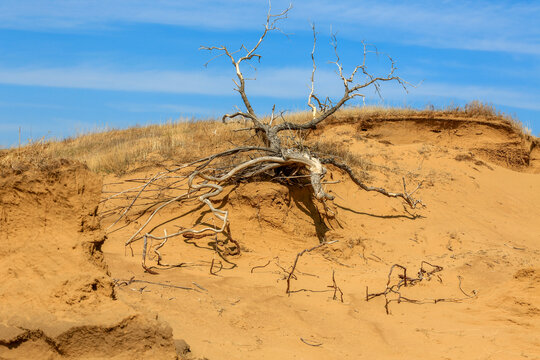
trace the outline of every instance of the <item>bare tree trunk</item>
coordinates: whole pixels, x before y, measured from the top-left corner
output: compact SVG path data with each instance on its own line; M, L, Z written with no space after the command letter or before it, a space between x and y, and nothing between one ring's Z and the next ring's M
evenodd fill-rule
M146 246L148 239L161 240L160 247L164 245L167 239L181 235L193 237L211 233L223 233L228 224L228 211L215 208L211 199L221 194L225 184L240 180L253 179L257 176L269 175L277 169L287 169L306 173L309 177L314 197L323 202L335 199L325 191L323 180L328 170L323 164L330 164L346 172L359 187L367 191L374 191L388 197L400 198L413 209L422 202L413 198L413 194L419 189L420 185L409 194L403 181L403 193L394 193L378 187L368 186L359 180L349 166L336 159L320 159L303 144L301 139L296 142L298 146L284 147L280 132L301 132L316 128L350 100L356 97L364 99L365 95L359 92L363 89L372 86L378 93L382 82L395 81L406 90L406 82L394 74L396 69L394 61L389 57L390 69L385 76L375 76L368 72L366 62L368 55L373 52L367 44L363 43L363 55L362 64L355 66L348 78L345 74L338 52L336 36L332 36L332 42L336 58L334 62L339 77L343 84L344 90L342 97L335 102L327 98L322 102L315 92L315 80L316 68L315 57L316 33L313 25L313 48L311 55L313 65L308 105L311 109L312 119L303 123L294 123L286 121L282 115L275 117L275 105L270 119L267 123L257 115L246 92L246 80L242 72L241 65L254 59L262 59L257 51L268 34L273 31L280 31L276 24L287 17L291 6L280 13L274 14L268 12L264 29L256 44L250 49L242 45L239 50L231 52L226 46L201 47L201 49L218 52L215 58L224 56L229 58L235 70L235 90L240 94L245 110L223 115L222 120L241 118L251 123L249 130L253 130L263 143L261 147L245 146L225 151L155 175L142 185L128 206L124 208L121 214L112 226L125 217L144 192L158 183L173 179L177 183L179 178L178 174L191 167L195 167L188 174L181 177L187 182L188 190L165 201L156 201L153 210L137 231L126 242L127 246L139 239L144 239L143 267L148 270L145 264ZM196 195L198 201L210 210L221 225L198 228L181 229L177 232L159 235L144 231L154 216L164 208L171 204L186 201ZM215 160L232 156L241 153L250 154L251 159L236 164L225 169L216 169L211 166ZM357 82L354 77L360 73L365 81ZM176 189L166 184L165 189Z

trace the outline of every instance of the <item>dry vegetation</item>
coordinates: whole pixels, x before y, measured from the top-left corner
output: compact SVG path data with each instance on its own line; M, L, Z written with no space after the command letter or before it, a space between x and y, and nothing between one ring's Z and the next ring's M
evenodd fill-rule
M18 149L3 150L0 154L0 163L16 170L22 170L24 166L46 167L53 159L69 159L83 162L93 171L100 173L112 173L120 175L143 166L152 166L167 163L183 163L239 144L250 145L257 143L246 131L238 131L247 126L242 122L224 124L217 120L180 120L160 125L138 126L125 129L90 133L59 141L55 140L38 140ZM450 121L462 121L499 122L507 125L524 138L536 140L530 135L530 131L514 118L498 111L493 106L474 101L462 107L455 106L439 109L430 106L423 110L407 108L368 106L362 107L350 107L339 110L324 126L330 126L336 123L370 121L396 121L410 119L444 119ZM353 166L368 171L369 165L354 157L340 143L334 142L310 143L318 151L339 157ZM285 114L284 119L290 122L300 123L310 119L310 111ZM310 141L309 133L306 140Z
M1 318L11 332L0 333L0 358L101 358L107 355L122 358L179 358L276 359L294 356L312 359L365 358L431 358L476 359L498 354L494 359L513 359L538 353L539 300L538 233L539 176L532 176L528 170L540 170L540 153L520 143L536 142L518 123L477 102L462 108L420 110L370 107L341 109L320 129L283 136L283 144L305 138L303 144L324 157L331 154L350 165L359 176L371 175L365 182L399 190L402 174L410 185L424 180L420 195L428 207L411 212L386 198L360 191L334 167L327 185L336 196L333 218L312 200L310 190L272 181L243 183L228 187L219 208L230 210L230 230L218 237L183 237L167 243L149 241L147 252L135 245L135 257L123 256L125 241L144 221L137 212L112 231L105 230L118 215L117 203L103 200L114 194L130 195L140 179L156 172L155 166L177 164L240 145L256 143L242 122L188 121L88 134L61 141L41 141L19 148L0 150L0 240L4 246L0 256ZM213 225L208 211L202 219L196 199L176 204L155 218L156 235L198 222ZM530 169L515 171L503 161L499 167L482 149L531 154ZM157 187L143 201L169 201L173 192ZM120 177L98 175L60 158L84 161L94 172L128 174ZM142 272L139 265L144 252L149 269L160 269L160 276ZM311 117L309 113L289 113L286 120L300 123ZM117 196L119 207L126 202ZM173 225L171 216L179 216Z
M343 107L352 98L365 96L357 91L390 80L405 87L408 83L396 75L392 58L387 75L375 76L366 71L366 55L372 52L364 45L364 61L345 77L333 35L337 70L345 89L342 99L320 101L314 90L316 32L314 28L313 67L308 105L312 111L273 114L260 118L249 103L240 63L261 57L255 52L269 31L279 30L275 22L286 18L289 8L276 15L268 14L265 29L255 46L230 53L226 47L201 47L228 55L236 69L236 88L247 111L224 115L222 120L194 120L90 133L63 140L42 140L0 152L0 236L5 246L0 255L0 358L71 358L92 357L196 359L183 337L208 358L271 359L294 356L309 359L366 358L395 358L395 351L410 358L475 357L500 353L503 359L537 353L539 340L522 334L537 333L539 309L535 307L540 281L537 214L540 195L537 191L540 171L540 141L518 121L481 102L443 108ZM357 72L363 81L354 81Z

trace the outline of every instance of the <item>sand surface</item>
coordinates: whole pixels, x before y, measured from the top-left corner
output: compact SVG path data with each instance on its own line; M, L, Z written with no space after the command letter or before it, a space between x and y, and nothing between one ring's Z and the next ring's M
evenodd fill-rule
M0 193L0 358L85 358L290 359L540 359L540 149L532 150L507 128L468 121L447 123L413 119L409 121L354 124L333 124L311 137L346 144L350 151L369 161L369 183L400 192L403 176L411 188L424 181L417 193L426 206L415 210L406 209L400 201L358 189L343 173L330 167L332 183L325 186L337 198L326 210L309 196L309 191L271 182L244 183L228 187L217 204L230 212L230 233L241 249L228 242L229 255L221 256L215 251L215 237L171 239L161 250L164 263L182 265L170 269L155 267L155 276L141 269L142 242L138 241L127 252L123 244L141 223L135 216L106 232L114 217L99 217L114 205L99 200L133 185L122 181L151 175L156 169L144 169L121 178L94 175L82 165L61 162L48 169L3 170ZM159 214L152 222L161 231L212 221L212 214L197 212L194 206L178 205ZM366 295L385 291L392 264L405 266L408 279L416 279L423 261L422 280L400 287L401 303L396 293L366 299ZM300 256L287 294L287 278L298 253L323 242L333 242ZM400 281L397 267L390 278L390 286ZM156 266L156 256L148 257L148 265Z

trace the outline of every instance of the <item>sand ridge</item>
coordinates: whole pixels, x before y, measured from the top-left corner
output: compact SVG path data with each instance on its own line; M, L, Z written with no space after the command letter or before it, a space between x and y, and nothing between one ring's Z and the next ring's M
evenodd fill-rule
M339 142L364 161L369 183L401 191L401 176L412 186L422 180L424 184L418 194L427 206L413 211L405 209L399 201L360 190L337 169L330 168L333 182L326 187L337 198L327 211L309 196L308 190L274 182L246 183L228 186L216 203L231 212L230 234L240 245L240 254L234 248L223 258L214 249L216 238L177 238L161 250L164 262L180 266L157 270L157 275L146 274L141 267L141 242L133 243L133 256L122 246L140 223L135 214L116 231L104 234L114 217L97 218L114 204L105 202L96 208L103 197L101 178L77 164L60 164L57 170L6 172L0 190L2 235L1 268L3 281L1 285L0 357L15 358L37 354L42 357L151 358L266 359L360 359L366 358L527 359L540 357L540 291L540 186L536 146L503 127L461 121L448 126L439 122L423 123L414 119L400 122L335 123L311 134L307 141ZM443 269L413 286L400 288L403 296L423 303L390 302L387 316L383 296L366 301L366 287L370 293L384 291L391 264L405 265L409 276L415 278L423 260ZM154 219L156 231L212 221L211 216L185 205L173 207ZM131 185L120 181L151 175L156 169L145 168L121 177L105 177L105 191L121 191ZM299 257L289 296L285 292L287 275L298 252L326 241L337 241ZM334 299L332 274L344 297ZM178 339L184 339L192 350L188 352ZM460 299L436 303L434 299ZM147 263L155 265L156 258L151 256Z

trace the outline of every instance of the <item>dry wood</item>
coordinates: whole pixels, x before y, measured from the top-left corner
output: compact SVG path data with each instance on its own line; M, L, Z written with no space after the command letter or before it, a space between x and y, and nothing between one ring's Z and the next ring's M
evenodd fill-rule
M296 255L295 260L288 274L286 284L287 282L286 293L290 296L291 291L290 288L290 284L291 278L292 278L296 268L298 261L301 256L307 252L310 252L319 248L323 246L329 245L337 242L339 240L333 240L335 241L325 242L321 243L313 247L306 249L303 250Z
M340 295L339 299L343 304L343 292L339 286L338 286L336 281L335 278L335 272L333 269L332 274L332 279L333 285L329 286L330 287L334 289L333 300L337 300L338 298L337 293L338 295L338 291Z
M300 185L303 178L308 178L313 195L327 209L325 202L335 198L324 189L329 182L323 181L328 171L324 164L330 164L346 172L355 184L364 190L377 192L388 197L401 199L412 208L423 203L412 196L421 187L420 183L413 192L408 192L403 179L403 192L390 192L383 188L367 185L358 179L351 168L337 159L321 158L304 144L306 130L315 129L355 96L364 99L365 95L359 91L372 86L379 94L381 82L395 81L405 89L408 83L395 74L395 62L388 56L390 68L385 75L372 75L367 68L367 56L378 51L364 42L361 63L353 68L347 77L339 56L336 36L332 34L332 44L335 55L335 65L344 90L342 97L336 100L323 99L315 93L315 77L317 68L315 58L317 35L313 24L313 37L311 86L307 104L312 110L312 119L302 123L295 123L284 120L283 112L277 112L273 105L271 117L267 122L257 114L246 92L246 78L241 67L255 59L260 61L261 56L258 52L268 34L280 30L277 23L287 18L291 7L273 15L270 7L263 30L255 44L249 48L244 45L232 52L227 46L202 46L201 49L217 53L210 61L222 57L229 58L235 71L235 90L239 93L245 109L223 115L223 121L240 118L250 125L241 131L253 131L260 141L262 146L241 146L192 161L158 173L148 179L131 179L141 185L109 196L105 201L128 199L128 205L116 209L120 214L107 229L113 229L123 218L129 223L128 215L138 209L137 218L146 216L143 222L125 243L128 247L135 241L143 239L142 267L148 272L154 273L146 264L146 253L149 240L157 240L160 244L154 249L158 266L164 266L159 250L173 237L198 238L212 234L223 234L228 225L229 212L214 205L213 201L222 194L225 185L264 177ZM202 207L207 208L220 225L185 228L161 236L153 233L156 228L148 229L155 216L169 206L197 200ZM246 156L249 160L235 161L238 154ZM219 166L212 165L219 160L232 165ZM229 239L240 251L240 246L229 234ZM363 77L361 81L357 81L356 75ZM288 283L293 275L288 276Z
M257 266L251 267L253 268L249 271L252 273L253 273L255 269L260 268L264 268L270 264L271 260L267 260L269 261L264 265Z
M300 338L301 341L305 344L310 346L317 347L322 345L324 344L320 343L311 342L303 338Z
M135 277L133 277L128 280L114 279L113 280L113 284L116 286L126 286L136 282L149 284L179 289L186 290L195 291L199 291L196 289L191 287L187 287L169 284L163 283L154 282L150 281L142 280L135 279Z
M466 297L464 298L446 298L424 299L414 299L408 298L402 295L401 290L402 287L413 286L418 283L427 278L428 279L433 275L443 270L441 266L431 264L425 261L422 261L416 278L407 277L407 268L398 264L393 264L390 268L388 275L386 287L384 291L377 293L369 293L368 287L366 287L366 302L376 297L384 296L385 300L385 310L387 314L390 314L389 303L394 302L400 303L405 302L419 304L446 302L460 302L468 299L475 298L477 295L476 289L472 291L473 296L468 294L462 289L461 284L462 278L458 275L459 284L458 286L460 290ZM398 275L399 281L391 286L393 271L397 268L401 269L403 273ZM426 265L432 268L429 271L423 267ZM388 296L394 294L396 298L389 298Z

